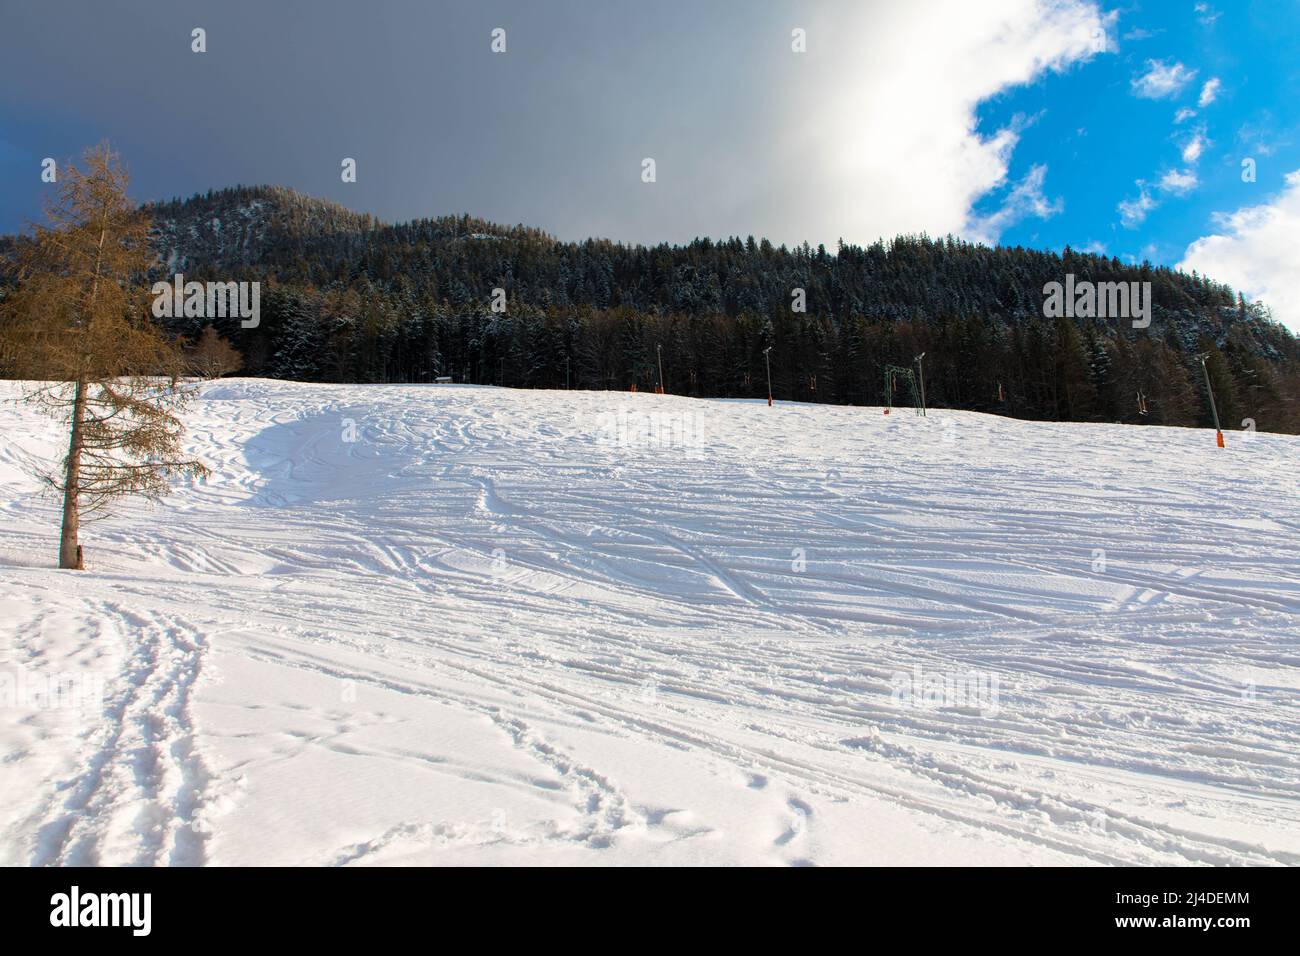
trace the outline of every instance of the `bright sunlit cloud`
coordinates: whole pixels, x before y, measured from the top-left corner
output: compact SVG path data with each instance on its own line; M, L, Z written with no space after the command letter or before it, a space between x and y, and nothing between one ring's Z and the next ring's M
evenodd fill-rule
M1037 163L1017 182L1007 179L1012 155L1029 120L1023 118L988 132L977 129L976 110L987 98L1107 52L1113 20L1090 2L1046 2L1042 0L1000 0L996 3L937 2L881 5L861 14L860 30L839 26L835 33L837 48L820 85L832 93L789 140L798 148L785 159L791 170L802 169L812 186L806 191L796 190L798 209L787 210L787 216L805 224L807 232L861 241L903 233L957 234L994 243L1005 229L1024 218L1053 216L1063 208L1060 200L1045 193L1049 164ZM995 212L981 215L973 208L980 199L1004 187ZM843 75L843 63L854 63L855 74ZM946 28L937 32L932 25L942 19Z
M1300 169L1286 176L1284 190L1268 202L1216 215L1214 222L1220 231L1197 240L1188 247L1178 267L1186 271L1197 270L1239 290L1250 300L1262 299L1271 307L1274 317L1295 332L1300 332L1300 206Z

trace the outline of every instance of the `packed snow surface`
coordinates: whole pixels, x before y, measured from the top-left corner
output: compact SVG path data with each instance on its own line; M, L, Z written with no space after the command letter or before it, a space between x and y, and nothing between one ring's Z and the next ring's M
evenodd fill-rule
M181 486L159 506L136 502L82 532L88 571L54 571L58 508L30 473L61 455L59 429L25 405L0 403L0 864L1300 864L1300 438L1232 432L1223 451L1206 430L1022 422L978 414L719 401L642 394L403 386L327 386L238 379L206 384L188 416L187 446L213 469L210 479Z

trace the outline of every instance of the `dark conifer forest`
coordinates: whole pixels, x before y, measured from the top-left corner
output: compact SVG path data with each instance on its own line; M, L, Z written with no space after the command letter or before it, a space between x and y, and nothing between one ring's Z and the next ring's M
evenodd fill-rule
M661 350L665 391L689 396L766 397L763 349L771 347L772 390L777 400L866 405L883 403L885 365L909 366L924 351L928 404L1035 419L1207 426L1210 413L1199 355L1204 355L1224 426L1300 433L1300 343L1261 306L1209 278L1090 254L976 245L949 237L905 236L873 244L785 248L751 236L645 248L596 239L566 243L525 226L505 227L463 215L388 225L330 203L276 187L239 187L151 206L158 279L182 272L187 280L259 280L262 284L260 325L245 330L237 319L215 319L216 331L242 354L241 374L320 382L423 383L445 375L461 382L528 388L655 389ZM1045 319L1043 286L1071 273L1080 281L1151 282L1154 305L1151 327L1135 330L1127 320ZM171 319L174 333L196 341L206 320ZM802 289L807 311L796 311L796 290Z

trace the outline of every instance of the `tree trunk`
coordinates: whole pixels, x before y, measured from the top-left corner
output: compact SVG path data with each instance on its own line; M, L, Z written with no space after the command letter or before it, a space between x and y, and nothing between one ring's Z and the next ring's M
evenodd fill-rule
M79 476L83 437L82 433L86 401L86 383L79 380L76 385L69 448L65 466L64 496L59 568L80 570L84 568L81 549L78 543L79 523Z
M84 566L82 550L78 542L79 528L79 485L80 459L82 454L87 382L84 370L89 362L89 337L99 285L106 235L107 208L103 208L89 304L82 326L82 347L86 349L75 388L69 451L65 465L64 500L60 547L60 568L82 570Z

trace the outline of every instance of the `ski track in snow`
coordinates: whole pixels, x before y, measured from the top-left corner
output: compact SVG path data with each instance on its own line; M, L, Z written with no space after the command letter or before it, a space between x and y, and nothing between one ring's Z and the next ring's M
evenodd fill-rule
M0 742L0 864L724 863L814 865L853 863L1300 864L1300 438L1231 434L1224 452L1199 430L1023 422L940 409L923 419L901 410L694 400L670 396L409 386L326 386L237 379L207 384L188 419L187 443L214 471L156 506L133 505L82 533L90 571L53 572L57 510L27 473L58 454L58 430L19 404L0 402L0 674L90 673L104 679L103 703L88 711L9 701ZM908 703L894 690L914 676L997 683L992 699ZM610 442L611 424L652 415L704 437L699 447Z

